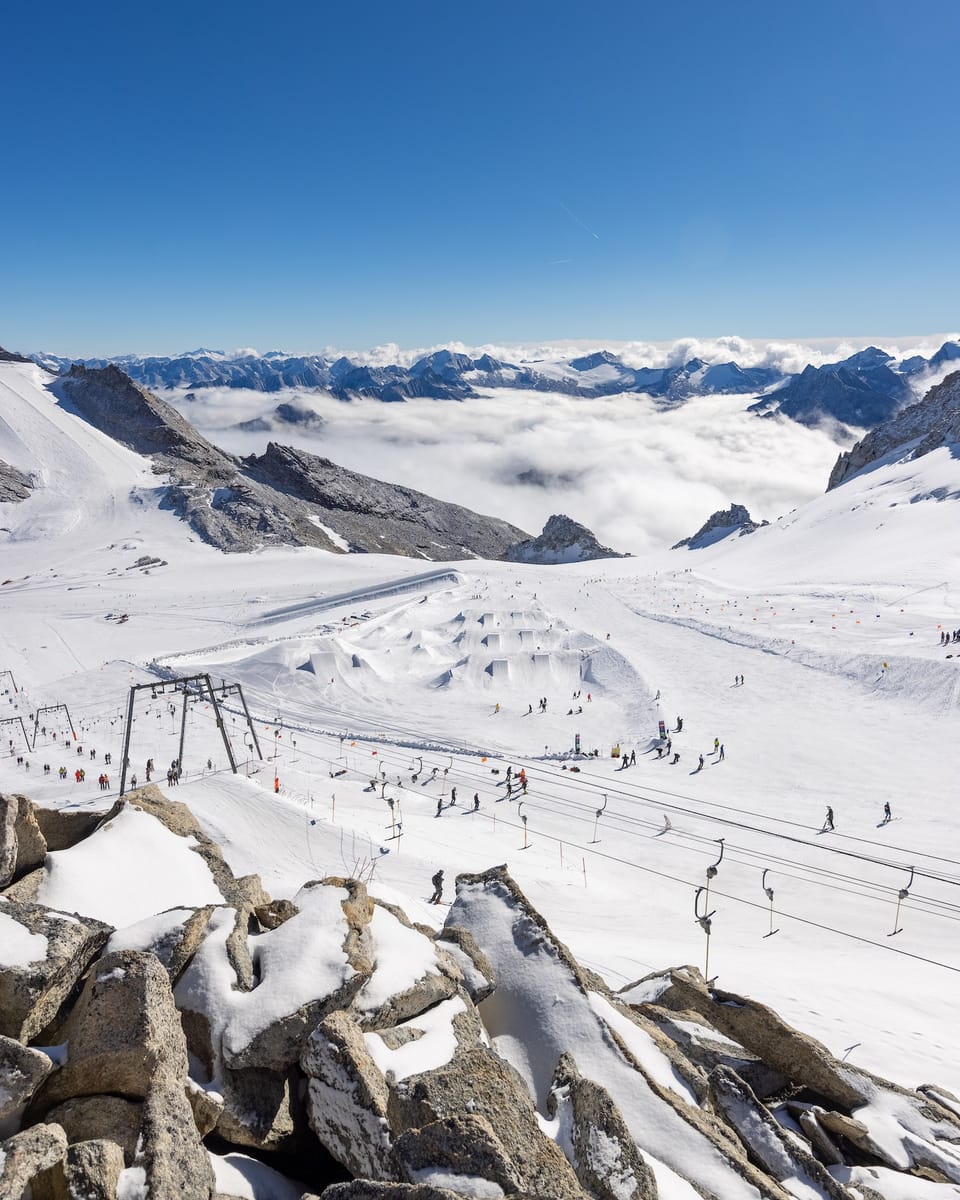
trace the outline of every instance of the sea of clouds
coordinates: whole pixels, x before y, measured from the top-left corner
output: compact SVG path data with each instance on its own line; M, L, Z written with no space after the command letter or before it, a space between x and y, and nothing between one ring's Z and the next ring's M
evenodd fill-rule
M751 397L716 396L693 399L678 407L666 407L648 397L624 396L587 400L540 392L500 391L464 403L417 398L398 405L367 399L344 402L316 393L295 392L269 395L225 389L198 391L194 402L173 396L178 406L213 442L238 455L262 452L268 440L296 445L353 470L410 487L508 521L536 534L552 513L565 513L590 527L607 546L635 553L667 545L695 531L712 512L735 502L745 503L755 517L772 519L824 490L829 471L840 449L852 442L778 418L762 418L745 411ZM319 433L285 425L266 433L237 430L237 422L267 413L284 400L311 407L325 420Z
M634 553L661 548L695 532L710 514L735 502L745 504L755 519L773 520L824 491L837 454L851 445L855 435L834 425L812 430L781 417L762 417L747 411L755 396L706 396L675 404L632 394L590 400L543 392L495 390L463 402L416 399L389 405L373 399L338 400L320 392L294 391L273 394L224 388L195 390L191 401L180 391L166 395L212 441L235 454L261 453L269 440L292 444L354 470L501 518L537 534L550 514L563 512L591 528L605 545ZM706 361L775 366L785 372L843 358L868 344L880 344L896 357L933 353L949 335L896 339L824 339L818 343L755 341L734 336L709 339L685 338L669 343L567 341L525 347L444 345L474 356L484 352L514 362L567 359L602 347L612 350L631 366L669 366L697 357ZM284 400L315 410L325 422L319 431L281 424L266 433L238 430L239 422L268 415ZM349 355L358 362L410 364L430 349L406 350L389 345Z

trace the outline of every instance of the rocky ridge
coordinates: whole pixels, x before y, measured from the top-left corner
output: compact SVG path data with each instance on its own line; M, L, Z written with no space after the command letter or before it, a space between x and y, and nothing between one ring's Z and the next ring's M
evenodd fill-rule
M337 467L327 460L272 443L263 456L242 460L225 453L199 434L173 407L130 379L118 367L90 368L75 363L51 388L96 428L154 461L157 473L169 477L162 505L176 512L203 540L227 552L248 552L266 544L313 546L339 553L351 551L392 553L443 561L474 557L498 558L525 532L505 522Z
M149 786L80 821L38 808L25 797L0 796L0 853L3 918L37 957L8 953L0 999L0 1196L211 1200L220 1195L208 1146L249 1149L261 1159L263 1195L322 1195L325 1200L441 1200L504 1196L522 1200L650 1200L683 1193L711 1200L794 1200L799 1195L839 1200L882 1200L938 1184L960 1186L960 1102L939 1088L904 1089L842 1061L756 1000L710 987L692 966L655 973L616 992L579 965L502 867L457 878L457 897L439 934L411 924L397 907L380 903L357 879L327 878L307 883L294 897L270 901L255 876L236 879L187 809ZM42 889L49 853L90 852L118 821L157 821L205 864L222 902L176 908L118 932L86 913L63 914L25 897Z
M744 505L733 503L729 509L715 511L695 534L674 544L671 549L687 548L692 550L704 548L732 535L742 536L753 532L770 523L764 520L758 523L752 520L748 511Z
M509 547L503 557L509 561L545 565L588 561L597 559L626 557L628 556L601 545L591 531L568 516L560 514L549 517L540 536L519 542Z
M932 388L922 400L905 408L895 416L875 428L848 451L840 454L831 472L826 490L830 491L865 467L895 452L899 452L911 459L916 459L940 446L960 443L960 370L949 375L938 385Z

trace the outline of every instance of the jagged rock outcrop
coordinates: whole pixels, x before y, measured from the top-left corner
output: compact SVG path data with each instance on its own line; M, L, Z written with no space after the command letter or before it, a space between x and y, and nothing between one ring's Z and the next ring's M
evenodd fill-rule
M548 1099L548 1115L560 1123L559 1142L568 1147L572 1164L585 1191L596 1200L657 1200L658 1191L654 1174L638 1149L621 1113L605 1089L598 1083L584 1078L577 1068L573 1054L564 1054L559 1061Z
M457 895L439 937L349 877L313 881L287 900L270 901L254 875L236 880L187 807L147 788L85 828L90 845L118 822L151 818L192 843L219 881L224 903L171 909L116 933L131 945L100 954L109 929L10 899L19 882L3 889L0 945L14 965L0 970L0 991L32 945L54 963L89 962L81 987L76 966L59 975L41 959L13 1033L0 1041L0 1195L21 1195L29 1183L35 1200L149 1195L150 1200L215 1200L214 1176L202 1138L252 1149L335 1200L452 1200L502 1196L518 1200L655 1200L675 1193L722 1200L794 1200L799 1193L831 1200L882 1200L884 1194L911 1195L912 1180L960 1186L960 1103L942 1088L902 1089L840 1060L758 1001L708 986L694 967L655 973L615 994L577 961L503 868L458 877ZM83 827L49 821L20 798L14 812L73 846ZM357 1178L322 1189L343 1174L337 1163ZM42 1036L49 1053L23 1044Z
M910 459L916 459L940 446L960 443L960 371L951 374L927 393L922 400L903 409L891 419L879 425L847 451L840 454L831 472L826 490L830 491L867 466L894 453Z
M588 561L606 558L619 558L628 556L601 545L589 529L564 514L550 516L541 534L535 538L523 540L510 546L502 556L507 561L524 563L553 564Z
M17 502L27 499L31 493L33 486L31 477L12 465L0 460L0 503L7 502Z
M769 525L769 521L754 522L745 506L734 503L729 509L715 511L695 534L674 544L671 549L687 548L692 550L704 548L734 534L741 536L751 533L764 526Z
M458 505L444 502L408 488L389 484L343 469L327 459L271 442L262 456L250 456L242 461L249 478L309 504L320 520L350 544L351 549L369 552L410 554L441 561L473 557L499 558L518 537L524 537L523 531L496 518L484 517Z

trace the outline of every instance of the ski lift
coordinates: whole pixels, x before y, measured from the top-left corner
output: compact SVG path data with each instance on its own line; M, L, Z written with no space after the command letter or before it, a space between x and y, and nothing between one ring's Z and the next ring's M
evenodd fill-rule
M780 930L773 928L773 918L774 888L766 886L766 879L769 869L764 869L761 882L762 889L769 901L770 905L770 923L769 932L762 937L766 938L772 936Z
M899 926L899 918L902 901L908 898L910 889L913 883L915 874L915 868L910 866L910 877L906 886L899 890L893 930L888 936L894 936L903 930Z

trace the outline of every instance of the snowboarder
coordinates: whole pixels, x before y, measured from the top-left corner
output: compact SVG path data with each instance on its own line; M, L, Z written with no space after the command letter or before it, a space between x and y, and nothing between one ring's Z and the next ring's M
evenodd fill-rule
M441 868L434 875L431 880L434 890L429 902L435 904L440 904L442 896L444 872Z
M834 815L832 807L827 806L825 819L823 829L823 831L834 831L835 828L834 823Z

